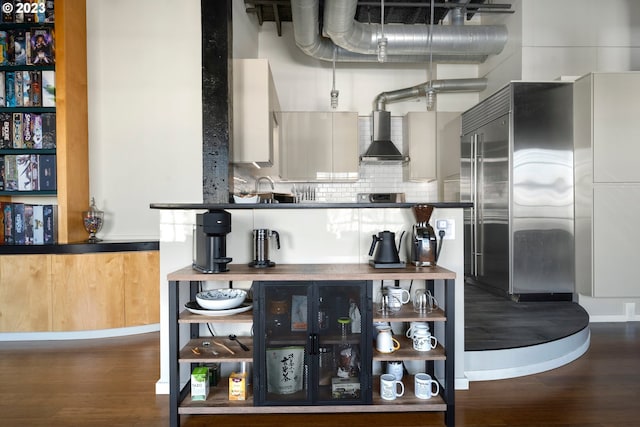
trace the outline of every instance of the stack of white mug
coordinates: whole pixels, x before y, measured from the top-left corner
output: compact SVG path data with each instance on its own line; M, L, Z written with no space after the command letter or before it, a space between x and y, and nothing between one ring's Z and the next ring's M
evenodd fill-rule
M380 377L380 390L381 398L385 400L393 400L404 395L405 387L402 381L404 370L404 365L402 361L388 361L385 372ZM437 347L438 341L436 337L431 335L428 323L424 321L413 321L409 326L405 334L412 342L413 349L417 351L429 351ZM411 301L411 292L396 286L394 287L385 287L380 296L379 310L386 314L392 314L400 311L401 307ZM428 399L439 394L439 383L426 373L421 372L414 374L414 392L416 397L420 399ZM376 349L383 353L391 353L399 349L400 345L397 339L393 338L391 327L388 323L375 325L376 341ZM436 300L428 290L419 289L414 292L413 304L415 311L425 314L434 310L438 305Z
M405 391L404 383L402 382L404 367L401 361L387 362L387 373L380 376L380 394L382 399L387 400L393 400L404 395ZM414 377L414 393L417 398L422 399L428 399L439 394L439 383L433 379L429 374L423 373L417 373Z

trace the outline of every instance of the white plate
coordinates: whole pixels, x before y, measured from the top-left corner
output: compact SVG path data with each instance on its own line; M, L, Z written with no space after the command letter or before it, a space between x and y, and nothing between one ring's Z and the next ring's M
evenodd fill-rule
M208 310L203 308L194 301L192 301L185 304L185 308L192 313L201 315L210 316L226 316L240 313L248 311L252 309L253 305L252 303L245 302L240 306L232 309L220 310Z

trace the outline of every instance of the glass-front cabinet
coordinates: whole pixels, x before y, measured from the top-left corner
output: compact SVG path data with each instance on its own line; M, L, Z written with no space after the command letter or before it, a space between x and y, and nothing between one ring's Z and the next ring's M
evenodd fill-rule
M371 283L367 281L335 281L291 282L254 282L254 285L254 336L254 403L259 406L270 405L318 405L355 404L370 403L372 398L371 371L372 350L371 325Z

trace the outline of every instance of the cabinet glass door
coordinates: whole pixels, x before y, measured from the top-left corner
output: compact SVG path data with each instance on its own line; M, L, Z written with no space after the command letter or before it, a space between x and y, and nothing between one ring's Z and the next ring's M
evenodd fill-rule
M350 282L259 282L255 284L258 297L254 331L256 335L254 360L257 371L255 376L254 395L256 405L331 404L365 403L371 401L371 387L370 383L371 361L370 325L371 287L362 281Z

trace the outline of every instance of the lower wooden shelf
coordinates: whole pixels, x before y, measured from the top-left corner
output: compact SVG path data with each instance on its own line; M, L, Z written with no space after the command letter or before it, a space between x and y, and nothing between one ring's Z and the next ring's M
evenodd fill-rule
M178 414L230 414L236 408L244 413L259 414L294 413L326 413L330 412L341 413L388 412L433 412L446 411L447 406L440 394L429 399L418 399L414 393L414 377L410 375L402 379L405 386L405 394L392 401L385 400L380 397L379 376L373 376L373 398L371 404L361 405L328 405L254 406L251 387L249 390L247 399L242 401L232 401L228 399L228 378L221 379L218 385L211 387L207 399L203 401L192 401L189 393L181 403L178 409Z

